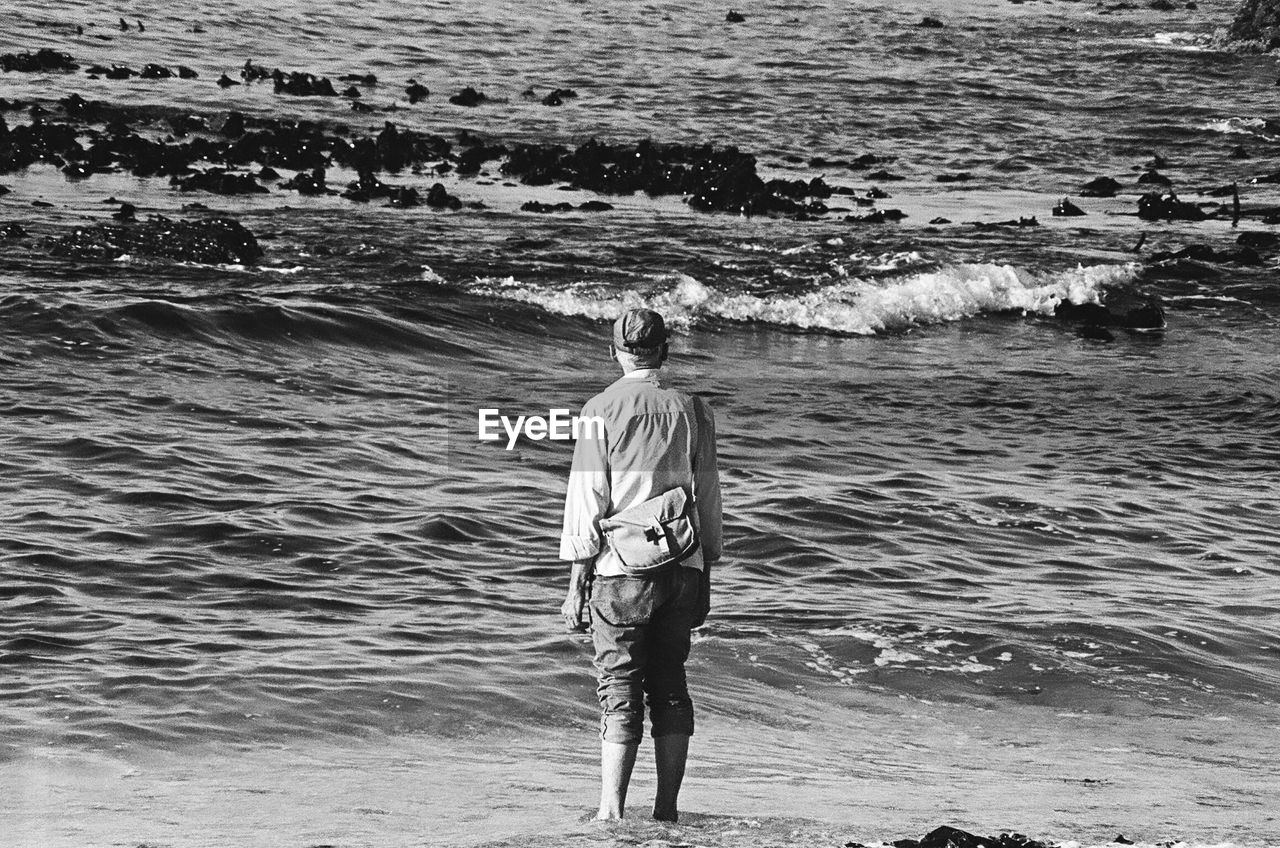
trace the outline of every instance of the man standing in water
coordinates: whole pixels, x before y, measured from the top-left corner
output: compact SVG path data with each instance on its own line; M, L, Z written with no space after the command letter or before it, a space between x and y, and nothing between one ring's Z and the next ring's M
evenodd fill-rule
M643 730L644 706L649 707L657 773L653 818L673 822L678 818L678 798L695 721L684 672L693 628L703 625L710 606L710 567L721 555L721 504L713 413L703 400L661 385L658 372L669 354L664 319L651 310L637 309L625 312L614 324L611 353L623 370L623 376L583 406L582 418L599 417L604 423L603 439L589 426L576 443L567 494L560 558L573 561L568 597L560 610L571 630L586 630L589 610L601 709L601 797L598 819L620 819Z

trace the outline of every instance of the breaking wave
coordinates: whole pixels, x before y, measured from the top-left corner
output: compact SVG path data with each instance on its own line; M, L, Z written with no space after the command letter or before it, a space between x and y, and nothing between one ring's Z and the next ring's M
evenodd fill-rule
M646 307L661 311L673 325L685 327L709 320L758 322L813 331L866 335L903 330L913 326L953 321L988 313L1050 314L1064 300L1077 304L1099 301L1104 288L1129 282L1138 274L1134 265L1080 266L1070 271L1040 273L998 264L956 264L887 281L858 279L803 292L764 295L718 291L687 275L677 274L656 278L652 288L621 291L598 285L583 285L560 289L527 283L511 278L479 278L467 289L473 293L531 304L554 314L611 320L628 308Z

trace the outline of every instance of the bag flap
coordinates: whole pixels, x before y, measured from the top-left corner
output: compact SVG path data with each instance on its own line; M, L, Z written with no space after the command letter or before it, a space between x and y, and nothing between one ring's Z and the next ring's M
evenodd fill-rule
M608 530L625 525L648 527L677 518L685 514L687 503L687 496L682 487L676 487L655 497L601 520L600 525L602 529Z

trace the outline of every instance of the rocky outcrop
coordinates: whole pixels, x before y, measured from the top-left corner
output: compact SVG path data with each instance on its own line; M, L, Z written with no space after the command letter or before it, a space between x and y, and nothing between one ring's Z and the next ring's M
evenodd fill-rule
M70 55L48 48L43 48L34 53L8 54L0 55L0 69L7 73L12 71L32 73L55 71L71 71L79 68Z
M206 264L251 264L264 254L252 233L236 221L224 218L214 218L198 220L175 220L156 215L143 222L125 225L100 225L78 228L68 235L46 240L45 247L54 256L88 259L113 260L125 255L151 257Z
M1228 39L1233 42L1250 45L1265 50L1270 50L1280 46L1280 0L1244 0L1228 30Z

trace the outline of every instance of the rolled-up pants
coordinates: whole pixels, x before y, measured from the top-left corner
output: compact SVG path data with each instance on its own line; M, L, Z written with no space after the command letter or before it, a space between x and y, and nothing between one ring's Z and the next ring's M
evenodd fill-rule
M690 637L700 589L701 572L694 568L679 566L651 577L602 576L594 579L590 604L601 716L601 739L631 745L642 739L645 704L649 707L652 737L678 734L691 736L694 728L693 707L688 691L684 666L690 651Z

